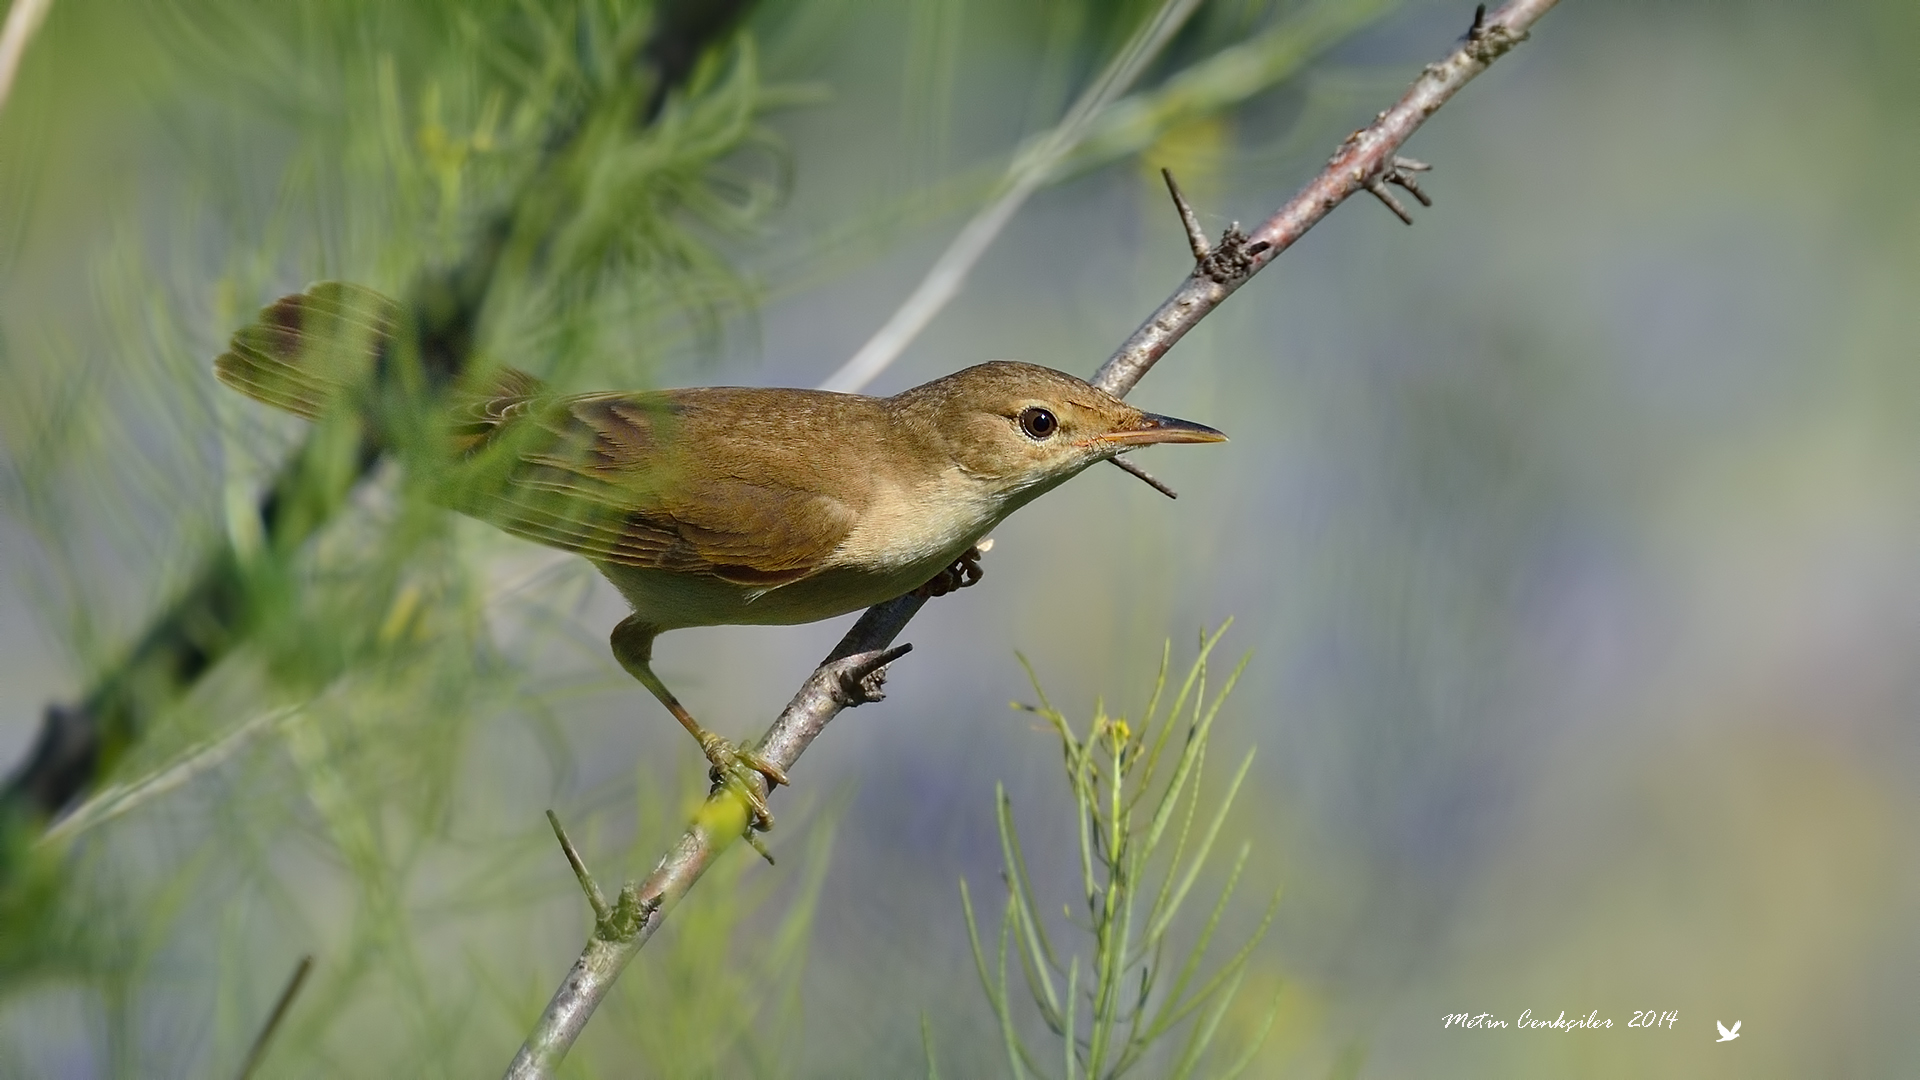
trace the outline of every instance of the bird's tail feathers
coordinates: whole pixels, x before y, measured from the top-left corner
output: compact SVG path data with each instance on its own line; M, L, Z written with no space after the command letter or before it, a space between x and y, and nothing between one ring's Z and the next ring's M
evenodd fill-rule
M263 308L257 320L234 334L228 349L215 360L215 374L223 383L259 401L316 421L340 395L363 383L393 338L399 315L398 306L381 292L342 282L322 282L299 294L286 296Z

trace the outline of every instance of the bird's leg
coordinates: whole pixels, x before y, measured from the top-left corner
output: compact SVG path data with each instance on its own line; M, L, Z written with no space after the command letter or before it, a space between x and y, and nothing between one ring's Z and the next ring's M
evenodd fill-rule
M754 782L754 774L764 777L771 786L790 782L782 768L759 755L705 729L683 706L650 667L652 644L659 631L631 615L617 626L611 636L612 651L625 670L645 686L697 741L711 764L714 781L728 786L737 792L750 808L753 828L763 831L770 830L775 823L765 797Z
M992 548L991 538L983 538L965 552L948 567L914 591L913 595L925 598L942 596L977 583L984 577L984 570L980 563L981 557Z

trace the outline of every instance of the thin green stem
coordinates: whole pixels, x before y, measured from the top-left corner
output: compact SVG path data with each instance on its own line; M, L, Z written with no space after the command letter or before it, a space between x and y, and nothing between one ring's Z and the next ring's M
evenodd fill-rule
M975 915L966 881L962 879L960 885L963 904L971 948L982 985L999 1022L1011 1074L1018 1080L1024 1080L1019 1041L1014 1027L1005 986L1005 955L1008 933L1008 923L1003 917L997 980L990 976L980 943Z
M1180 884L1176 889L1159 923L1149 925L1148 936L1155 937L1164 932L1173 915L1178 909L1197 878L1225 821L1233 801L1251 766L1255 752L1251 748L1245 756L1215 814Z
M1075 1080L1077 1068L1077 1049L1076 1040L1078 988L1078 957L1070 959L1068 974L1068 987L1066 1011L1062 1027L1065 1071L1065 1080Z
M1250 844L1243 844L1224 886L1195 944L1192 948L1154 1022L1148 1029L1148 1038L1155 1038L1183 1018L1195 1004L1205 1000L1204 994L1197 994L1190 998L1185 997L1186 988L1198 970L1237 884L1250 853Z
M1058 962L1038 918L1038 910L1015 825L1009 800L1002 785L997 785L999 831L1004 863L1008 868L1011 901L1022 914L1023 968L1027 969L1030 986L1036 983L1036 999L1044 995L1043 1005L1049 1014L1057 1017L1061 1009L1047 967L1058 970Z

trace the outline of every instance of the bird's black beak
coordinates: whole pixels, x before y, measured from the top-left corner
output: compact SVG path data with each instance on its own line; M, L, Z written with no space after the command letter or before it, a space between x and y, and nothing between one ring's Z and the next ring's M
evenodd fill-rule
M1098 436L1096 441L1100 444L1122 448L1168 443L1207 443L1228 441L1225 434L1211 427L1171 417L1143 412L1133 425Z

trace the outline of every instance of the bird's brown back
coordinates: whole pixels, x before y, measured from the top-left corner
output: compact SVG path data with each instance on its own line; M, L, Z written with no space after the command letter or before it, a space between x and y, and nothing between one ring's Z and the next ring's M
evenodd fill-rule
M858 462L875 455L857 452L897 437L883 402L872 398L807 390L728 387L544 397L523 375L465 409L455 432L470 472L454 485L453 506L517 534L612 564L710 575L743 585L770 587L794 581L818 569L852 529L875 480Z

